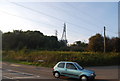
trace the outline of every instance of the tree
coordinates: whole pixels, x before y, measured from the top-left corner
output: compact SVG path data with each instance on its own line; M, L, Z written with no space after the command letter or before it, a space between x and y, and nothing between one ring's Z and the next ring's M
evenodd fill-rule
M116 52L120 52L120 38L114 37L116 38L112 38L110 43L111 45L112 51Z
M3 43L3 49L8 50L17 50L25 48L30 49L37 49L52 50L57 49L61 47L62 45L58 40L56 36L48 36L42 35L44 34L39 31L29 31L31 30L25 31L19 30L15 30L12 32L3 33L2 39Z
M80 41L75 41L75 43L70 45L70 50L73 51L85 51L88 44Z
M104 40L102 35L98 33L98 34L95 35L89 38L88 50L91 51L93 51L98 52L96 51L102 52L103 50L103 48Z
M111 52L112 50L112 42L110 38L108 37L106 37L106 52Z

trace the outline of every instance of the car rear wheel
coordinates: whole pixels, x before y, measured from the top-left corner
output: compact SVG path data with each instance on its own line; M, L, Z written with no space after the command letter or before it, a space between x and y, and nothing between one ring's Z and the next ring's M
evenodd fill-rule
M55 72L54 75L55 78L59 78L60 77L60 73L59 72Z
M81 76L80 80L83 81L88 81L88 80L87 76Z

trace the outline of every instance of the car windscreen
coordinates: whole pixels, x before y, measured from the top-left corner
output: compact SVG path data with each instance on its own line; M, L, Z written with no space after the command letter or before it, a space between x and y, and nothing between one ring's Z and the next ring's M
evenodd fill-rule
M78 63L74 63L79 70L85 69L78 64Z

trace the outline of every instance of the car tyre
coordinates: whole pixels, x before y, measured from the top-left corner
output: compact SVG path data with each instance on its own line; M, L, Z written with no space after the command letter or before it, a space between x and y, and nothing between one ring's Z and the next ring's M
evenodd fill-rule
M87 76L81 76L80 79L82 81L88 81L88 80Z
M60 73L59 72L55 72L54 75L55 78L59 78L60 77Z

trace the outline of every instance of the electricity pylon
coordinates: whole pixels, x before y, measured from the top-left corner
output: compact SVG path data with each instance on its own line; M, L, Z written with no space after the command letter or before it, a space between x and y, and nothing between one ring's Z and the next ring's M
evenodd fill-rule
M66 33L66 24L64 23L63 33L62 34L61 41L63 41L67 46L67 42Z

